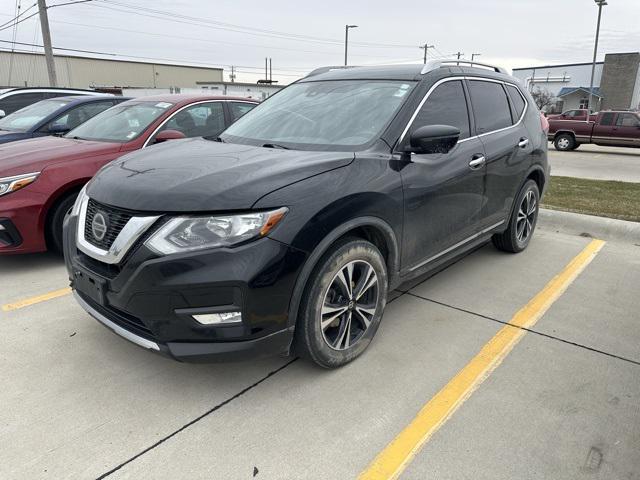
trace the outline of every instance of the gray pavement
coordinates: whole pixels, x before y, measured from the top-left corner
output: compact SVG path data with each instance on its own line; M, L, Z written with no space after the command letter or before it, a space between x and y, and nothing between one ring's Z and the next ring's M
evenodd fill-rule
M0 398L0 479L150 478L159 479L353 479L410 422L423 405L469 361L493 335L588 243L589 239L539 229L528 250L518 255L506 255L486 246L424 282L403 286L389 305L377 337L363 357L339 371L324 371L304 361L276 357L232 364L202 365L180 364L149 353L116 336L88 317L68 296L0 314L4 332L0 339L0 375L4 380ZM417 455L401 478L476 479L640 478L640 328L637 324L640 300L636 290L640 279L640 247L609 243L533 329L504 361ZM6 303L67 285L63 265L53 257L39 256L23 261L0 258L0 303Z
M556 151L550 142L549 147L549 159L552 175L604 180L613 180L640 183L640 149L634 148L612 147L606 147L588 144L582 145L576 150L568 152L562 152Z

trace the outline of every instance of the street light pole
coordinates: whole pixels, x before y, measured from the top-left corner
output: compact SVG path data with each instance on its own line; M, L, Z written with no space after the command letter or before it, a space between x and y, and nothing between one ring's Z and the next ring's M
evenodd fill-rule
M598 47L600 24L601 21L602 7L608 4L606 0L594 0L598 7L598 13L596 34L595 41L593 57L591 76L590 82L589 97L588 110L593 112L593 107L592 103L593 97L593 88L595 72L597 52Z
M471 65L473 65L473 62L476 56L481 56L481 53L472 53L471 58Z
M345 25L345 46L344 61L344 65L347 66L348 58L348 39L349 29L359 27L356 25Z

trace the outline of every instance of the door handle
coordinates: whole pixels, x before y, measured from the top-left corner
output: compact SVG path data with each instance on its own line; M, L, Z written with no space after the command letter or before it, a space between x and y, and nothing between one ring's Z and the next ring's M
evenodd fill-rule
M527 147L529 143L529 139L525 138L521 138L518 144L519 147L521 148L525 148Z
M469 162L469 167L474 170L479 168L483 166L486 162L486 158L483 156L479 156L474 158Z

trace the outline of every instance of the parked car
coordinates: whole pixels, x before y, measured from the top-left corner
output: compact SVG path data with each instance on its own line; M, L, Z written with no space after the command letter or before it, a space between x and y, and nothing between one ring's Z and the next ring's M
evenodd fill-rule
M268 99L214 139L192 139L126 155L100 171L79 196L65 225L65 260L76 299L87 312L116 333L145 348L182 360L207 360L253 354L296 352L325 367L337 367L354 359L366 349L380 324L388 293L403 282L439 269L490 239L501 251L518 252L527 248L536 225L539 201L549 174L546 133L534 101L515 79L498 67L460 67L439 60L422 65L320 69Z
M241 98L188 95L163 95L130 100L102 112L62 137L43 137L0 145L0 254L38 252L48 248L62 250L62 225L65 214L71 208L80 189L102 166L128 152L148 147L168 140L200 136L216 136L232 123L234 112L243 112L258 102ZM129 172L133 177L137 172Z
M125 97L83 96L70 96L40 101L0 119L0 144L37 137L52 135L63 135L103 111L111 107L130 99Z
M588 109L575 109L573 110L569 110L564 112L560 114L552 115L547 116L548 120L565 120L586 121L590 115Z
M582 144L589 143L606 146L635 147L640 147L640 116L637 112L623 111L603 111L591 116L589 121L573 121L549 119L549 140L553 142L556 149L562 151L574 150Z
M14 88L0 89L0 118L15 112L25 107L43 100L48 99L65 96L76 95L95 95L112 96L109 94L104 94L89 90L61 88L39 88L29 87L27 88Z

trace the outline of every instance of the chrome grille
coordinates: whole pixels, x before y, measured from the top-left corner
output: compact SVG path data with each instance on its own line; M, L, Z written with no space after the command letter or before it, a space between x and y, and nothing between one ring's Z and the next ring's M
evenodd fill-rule
M103 250L108 250L111 246L123 228L133 216L121 210L120 210L100 204L92 199L89 199L87 206L86 219L84 227L84 232L85 240L91 244ZM94 235L92 229L93 219L97 212L101 212L108 220L108 227L106 233L102 239L98 240Z

